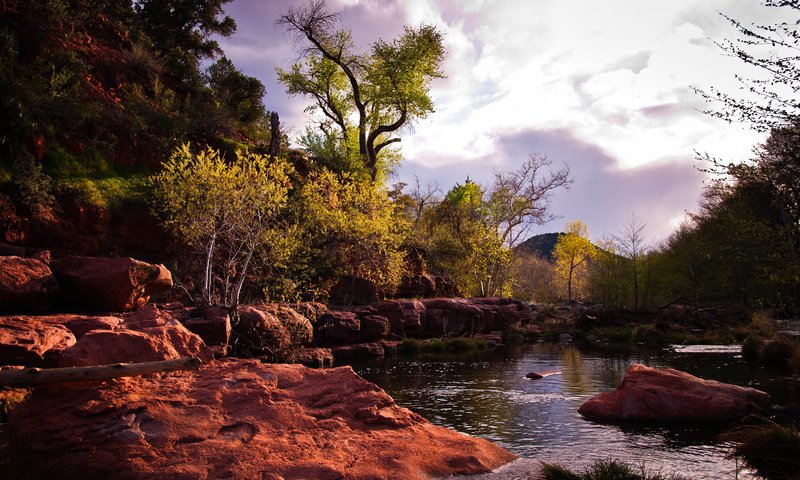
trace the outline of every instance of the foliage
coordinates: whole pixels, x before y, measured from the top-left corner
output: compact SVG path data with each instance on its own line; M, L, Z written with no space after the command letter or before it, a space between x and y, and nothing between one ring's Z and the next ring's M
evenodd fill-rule
M20 202L27 206L33 211L49 206L53 202L52 189L52 179L44 173L41 164L36 161L27 151L23 151L13 162L11 168L11 176L10 181L16 188L16 193Z
M566 287L566 300L572 302L575 297L582 297L586 295L589 262L596 254L596 248L588 239L588 230L586 224L576 219L565 226L565 234L559 237L554 250L554 254L556 266L556 277L560 283Z
M544 463L544 478L547 480L681 480L683 477L676 475L666 475L656 472L650 472L643 466L636 468L626 464L619 460L601 460L584 469L581 473L575 473L564 467L559 465Z
M349 274L370 279L385 291L392 291L399 282L403 264L403 253L400 248L407 234L408 224L396 209L385 188L368 182L358 181L348 175L337 175L325 169L310 176L300 190L295 207L304 247L295 260L305 268L305 281L318 285L337 280L339 276Z
M743 425L728 431L722 435L721 440L729 442L735 442L728 455L729 457L743 459L746 465L754 470L762 477L769 480L787 480L797 478L797 473L800 468L800 433L794 428L783 426L763 417L748 417Z
M800 117L800 106L795 95L800 88L800 58L796 53L800 45L800 23L796 20L779 22L771 25L761 25L744 22L720 13L738 31L739 39L727 40L716 43L725 53L754 68L752 76L736 75L744 96L728 93L712 88L707 92L695 89L708 102L720 106L722 110L713 110L707 113L728 121L742 121L759 131L767 132L794 124ZM788 10L787 15L800 13L800 4L792 0L763 0L764 6Z
M229 306L237 305L250 263L257 249L267 255L281 255L277 248L282 245L280 240L284 235L278 220L288 201L290 167L284 162L277 160L268 161L265 157L245 151L238 154L235 161L227 163L218 152L209 147L194 154L187 143L174 152L171 158L165 163L161 172L152 178L154 189L154 208L162 217L164 226L188 245L205 254L202 292L205 303L220 302ZM214 285L218 277L220 285Z
M349 149L351 137L358 137L358 154L374 182L380 173L381 150L401 140L397 135L400 129L433 111L433 105L429 95L430 81L443 76L440 67L444 57L441 33L433 26L423 25L417 28L406 27L403 34L391 42L379 40L374 43L369 54L360 54L353 43L351 33L338 27L339 15L329 11L325 0L312 0L305 6L291 9L277 21L307 45L301 52L302 59L287 70L277 69L279 79L286 87L289 94L307 95L315 101L313 109L321 114L319 122L324 134L337 129L341 143ZM350 151L345 149L345 155L350 156Z

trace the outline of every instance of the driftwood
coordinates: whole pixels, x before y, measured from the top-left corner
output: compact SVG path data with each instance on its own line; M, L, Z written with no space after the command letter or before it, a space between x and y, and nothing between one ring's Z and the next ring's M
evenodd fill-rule
M55 368L48 369L30 368L19 370L8 370L0 371L0 386L13 387L30 386L55 383L68 382L99 381L108 380L120 377L127 377L153 373L198 369L202 363L200 359L193 357L183 357L178 359L151 362L135 363L124 363L79 367Z

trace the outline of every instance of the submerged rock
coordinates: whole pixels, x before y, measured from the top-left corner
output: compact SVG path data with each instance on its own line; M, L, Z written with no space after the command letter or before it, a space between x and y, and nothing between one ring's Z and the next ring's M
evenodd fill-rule
M681 371L669 368L657 369L638 364L634 364L629 368L617 390L599 394L589 400L579 408L579 413L589 418L605 421L644 421L667 422L681 421L700 422L726 422L738 420L749 414L767 412L770 407L770 396L766 393L752 388L738 386L715 381L702 379Z
M297 365L269 365L250 360L214 362L198 371L120 379L110 384L61 385L36 389L29 400L12 411L9 424L13 462L24 478L140 479L211 478L253 479L423 479L432 477L486 472L516 458L497 445L434 425L409 410L397 406L384 391L355 374L349 367L317 370Z

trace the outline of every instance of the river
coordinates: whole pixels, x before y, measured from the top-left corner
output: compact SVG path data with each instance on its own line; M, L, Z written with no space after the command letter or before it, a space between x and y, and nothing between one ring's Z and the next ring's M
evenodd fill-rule
M576 412L582 403L599 392L613 390L621 380L628 365L638 363L656 367L670 366L704 378L759 388L771 394L775 404L797 403L800 398L800 382L797 378L748 365L734 349L642 350L632 353L614 353L580 349L572 345L537 344L528 346L458 354L403 356L353 365L356 372L386 390L398 403L422 415L434 423L493 441L520 456L580 468L600 459L621 459L635 465L644 464L652 470L680 474L696 479L742 479L752 477L734 461L725 458L728 445L718 443L716 439L721 430L695 425L675 425L664 427L628 425L624 426L604 425L585 420ZM524 379L526 373L547 370L562 372L537 380Z

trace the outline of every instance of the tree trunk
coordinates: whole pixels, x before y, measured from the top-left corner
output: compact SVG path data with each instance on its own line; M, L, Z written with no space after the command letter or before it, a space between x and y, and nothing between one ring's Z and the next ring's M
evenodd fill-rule
M67 382L103 381L121 377L127 377L153 373L187 370L197 370L202 363L200 359L193 357L184 357L177 359L152 362L134 363L125 363L80 367L56 368L47 369L31 368L20 370L10 370L0 371L0 386L18 387Z
M211 287L212 271L213 253L215 248L216 238L216 234L214 234L211 239L207 247L205 270L205 276L203 286L203 297L204 303L208 305L212 304L211 297Z
M280 152L280 148L281 134L279 117L277 112L270 112L270 135L269 156L273 158L277 157Z

